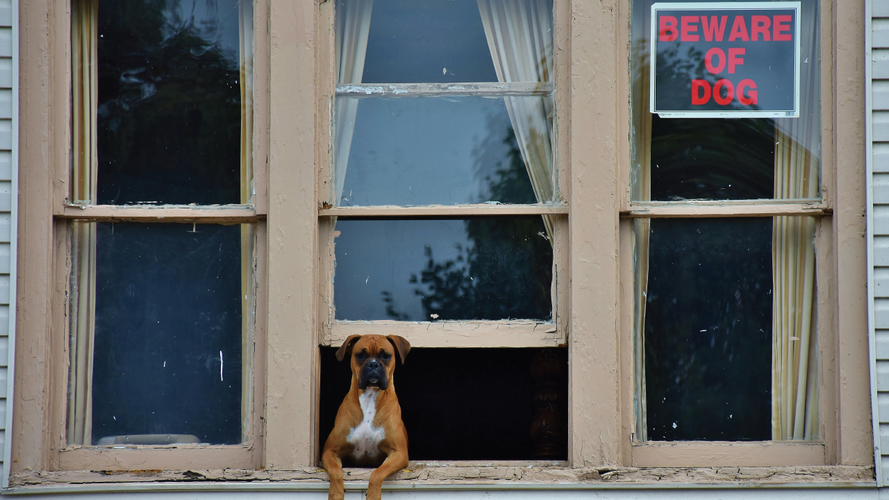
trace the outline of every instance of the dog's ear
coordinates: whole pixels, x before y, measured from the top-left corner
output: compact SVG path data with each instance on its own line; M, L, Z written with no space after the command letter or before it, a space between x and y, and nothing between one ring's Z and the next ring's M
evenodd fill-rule
M342 361L351 351L353 346L357 342L360 337L357 333L348 337L337 351L336 353L336 357L338 361Z
M393 345L398 353L402 363L403 365L406 357L409 352L411 347L408 341L402 337L395 335L390 335L386 337Z

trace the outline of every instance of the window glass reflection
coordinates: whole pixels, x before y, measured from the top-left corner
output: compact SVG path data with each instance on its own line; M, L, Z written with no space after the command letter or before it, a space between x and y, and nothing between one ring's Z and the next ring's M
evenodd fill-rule
M458 82L495 82L497 78L490 54L476 0L374 0L367 44L367 51L362 83L435 83ZM342 16L346 9L338 8L338 14Z
M242 358L241 226L163 224L124 224L98 223L96 243L96 291L94 353L92 381L92 441L95 445L102 437L137 434L177 434L194 436L202 443L233 444L241 442Z
M247 84L241 74L243 59L239 29L244 28L245 36L251 36L252 28L241 24L249 23L252 16L240 17L238 0L129 0L125 2L99 1L98 24L98 93L97 116L98 170L98 204L156 203L179 204L219 204L240 203L242 86Z
M463 204L493 201L504 203L538 203L504 102L503 98L457 97L453 98L359 98L342 99L337 105L349 106L349 101L358 101L357 114L342 191L338 201L342 206L393 205ZM541 101L544 97L511 98L518 101Z
M337 220L335 288L336 320L375 320L392 319L405 321L530 319L551 320L552 247L540 216L519 217L475 218L460 220Z
M647 423L648 440L766 440L771 438L772 254L772 218L753 219L651 220L648 280L644 334Z

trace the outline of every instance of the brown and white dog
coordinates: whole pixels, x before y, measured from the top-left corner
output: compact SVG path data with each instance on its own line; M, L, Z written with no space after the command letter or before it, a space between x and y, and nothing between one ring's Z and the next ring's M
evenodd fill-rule
M336 352L337 361L349 356L352 375L351 386L338 411L333 429L325 443L322 455L322 463L330 477L329 500L344 500L343 459L357 466L376 467L370 476L367 493L367 500L380 500L382 480L408 465L408 438L401 416L401 409L394 388L393 376L396 353L403 363L410 349L409 342L400 336L365 335L351 335Z

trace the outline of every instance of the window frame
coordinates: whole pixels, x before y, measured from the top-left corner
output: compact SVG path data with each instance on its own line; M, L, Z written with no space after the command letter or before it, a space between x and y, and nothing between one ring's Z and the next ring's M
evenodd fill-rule
M334 94L333 1L311 0L284 3L255 0L254 158L256 199L253 215L245 207L210 215L194 207L165 208L182 221L200 217L220 222L254 216L257 221L257 324L255 333L254 440L242 446L145 447L123 450L65 449L64 430L67 368L65 303L67 242L63 231L69 218L100 217L108 220L145 219L161 215L157 208L77 207L64 206L70 157L70 1L29 0L20 4L21 95L21 116L18 257L16 358L11 470L14 484L68 477L79 471L153 469L176 470L237 468L261 477L300 477L298 470L319 481L312 488L325 489L326 474L317 471L320 444L317 434L319 355L323 323L329 312L323 298L330 227L321 222L322 201L329 199L330 117ZM685 482L713 482L712 467L790 465L788 472L805 471L827 484L834 466L853 467L859 482L873 473L866 311L864 214L864 82L840 76L856 74L864 59L863 5L838 5L838 0L822 0L822 207L794 206L802 213L823 212L818 236L818 323L820 327L822 436L820 469L801 469L812 443L663 443L634 445L631 219L645 211L649 216L672 215L669 207L630 205L629 6L625 1L554 0L555 92L559 188L573 216L560 217L565 243L564 319L569 360L569 448L567 464L547 464L580 482L614 472L632 482L653 482L648 466L681 471ZM730 216L746 211L742 204L717 203L699 210ZM469 477L478 477L478 463L454 465ZM130 482L160 481L160 476L130 474ZM789 206L781 203L767 209L786 216ZM405 477L411 488L424 480ZM694 203L685 215L696 216ZM530 472L522 482L535 482Z

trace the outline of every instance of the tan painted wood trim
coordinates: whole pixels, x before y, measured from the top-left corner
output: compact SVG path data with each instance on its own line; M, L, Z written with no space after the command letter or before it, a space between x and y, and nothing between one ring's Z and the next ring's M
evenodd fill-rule
M872 464L874 459L870 399L870 384L868 355L866 231L865 109L865 15L864 0L851 2L836 0L833 12L836 21L835 44L835 93L832 101L835 106L834 123L826 122L836 134L834 156L836 180L834 217L837 273L836 277L837 319L836 330L839 368L837 382L839 398L836 402L837 428L840 432L837 450L837 463L852 465Z
M125 449L117 448L76 448L61 450L60 455L60 470L102 470L115 471L185 469L197 467L204 468L237 468L254 469L252 448L245 446L194 446L192 447L133 447Z
M337 85L336 90L336 96L361 98L368 97L431 97L454 96L543 96L553 94L553 83L522 82L512 83L490 82L492 83L451 83L433 84L425 83L407 84L403 83L383 84L357 84Z
M319 215L323 217L426 217L449 216L484 216L507 215L564 215L568 213L568 205L552 205L548 204L530 205L483 204L479 205L428 206L412 207L380 206L366 207L347 207L323 208L319 210Z
M269 23L271 51L270 78L270 120L268 242L268 311L266 392L263 466L268 469L291 469L313 465L317 462L316 425L317 344L315 337L317 329L316 305L318 230L316 188L316 167L321 161L318 144L317 113L328 113L328 103L318 101L316 73L316 39L319 35L319 10L317 0L293 0L286 2L269 2Z
M430 322L403 322L386 320L370 322L358 321L335 321L331 327L330 335L323 340L322 345L333 346L340 346L350 334L362 334L398 335L407 339L413 347L455 348L488 347L557 347L565 344L566 340L563 335L557 332L556 324L551 322L519 321L452 321Z
M822 466L634 467L595 466L582 468L571 468L559 463L521 462L492 462L474 464L412 461L406 468L390 476L384 483L383 490L434 490L438 491L533 490L544 492L573 490L686 488L691 486L725 489L737 489L739 484L775 487L874 487L874 466ZM327 474L317 466L292 470L246 470L234 468L204 469L141 469L124 471L107 469L49 472L24 471L11 476L12 493L49 493L58 488L68 488L65 493L89 491L118 492L124 490L157 493L166 490L180 490L277 491L309 490L326 493L328 487ZM345 468L346 490L358 494L366 489L372 468ZM71 485L79 485L77 490L70 490Z
M621 217L630 218L662 218L743 217L800 216L824 216L831 213L831 209L821 202L804 203L794 202L726 202L704 201L690 201L686 202L639 202L631 203L629 209L621 212Z
M825 465L825 447L822 443L804 442L650 442L633 446L632 466L643 467L762 467Z
M149 222L153 220L166 222L199 223L247 223L265 220L265 215L258 213L253 206L241 205L209 206L169 206L163 205L155 206L87 205L66 205L61 212L54 215L58 219L67 219L86 220L100 222L119 222L128 221Z
M628 40L618 40L619 26L628 19L620 17L622 0L605 0L598 2L583 0L567 0L569 11L559 22L569 26L570 34L565 46L556 48L556 53L565 49L570 56L567 66L558 65L555 72L566 71L569 77L565 90L568 95L567 118L559 122L569 141L568 151L559 157L568 167L571 214L568 222L570 247L569 334L569 461L573 467L621 463L621 414L631 408L622 408L620 395L619 302L620 279L618 257L619 191L625 187L618 185L629 137L620 133L620 117L628 104L629 88L621 73L627 72L627 60L620 59L618 47L626 44Z

